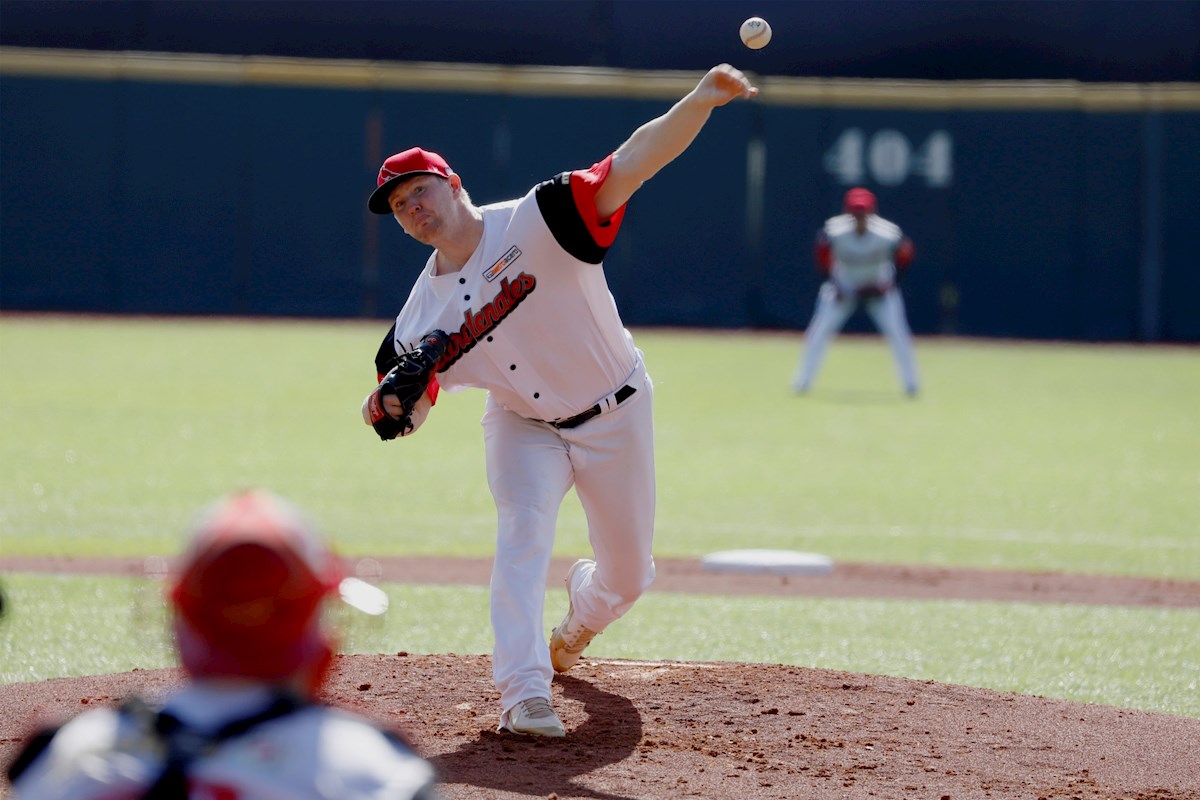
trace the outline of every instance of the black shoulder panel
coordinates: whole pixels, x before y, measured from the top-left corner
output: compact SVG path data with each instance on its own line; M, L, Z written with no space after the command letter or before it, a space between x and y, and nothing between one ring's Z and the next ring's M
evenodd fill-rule
M563 172L554 178L540 184L535 191L539 208L545 222L562 249L577 259L586 263L595 264L601 263L608 249L596 243L576 207L570 185L570 172Z

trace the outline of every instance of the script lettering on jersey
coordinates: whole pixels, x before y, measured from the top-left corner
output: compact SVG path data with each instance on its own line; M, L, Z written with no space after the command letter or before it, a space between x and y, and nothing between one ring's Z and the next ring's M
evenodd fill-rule
M522 272L513 280L504 278L495 297L477 311L469 309L464 313L463 322L459 330L450 334L450 340L445 353L438 365L437 371L443 371L472 349L480 339L492 330L535 290L537 283L533 275Z
M502 272L522 255L522 251L514 244L503 256L487 269L482 274L486 281L491 282Z

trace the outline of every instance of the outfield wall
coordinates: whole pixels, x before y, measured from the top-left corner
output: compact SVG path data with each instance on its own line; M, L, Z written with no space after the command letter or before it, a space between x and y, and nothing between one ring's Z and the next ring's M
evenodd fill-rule
M387 318L400 306L426 254L392 222L366 213L365 202L382 157L415 143L440 150L460 173L477 203L508 198L564 168L587 167L690 88L699 73L391 63L0 48L0 309ZM801 329L808 321L818 284L811 257L812 235L851 184L876 190L882 212L914 238L919 256L904 289L917 333L1118 341L1200 341L1200 264L1191 227L1200 209L1200 84L1083 84L1071 82L889 82L759 76L762 98L718 111L693 147L639 192L607 262L613 292L628 324Z

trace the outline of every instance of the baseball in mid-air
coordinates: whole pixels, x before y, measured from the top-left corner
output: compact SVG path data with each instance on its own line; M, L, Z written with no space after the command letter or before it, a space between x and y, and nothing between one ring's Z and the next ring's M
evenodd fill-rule
M739 33L741 39L746 46L752 49L760 49L764 47L770 42L772 35L772 29L765 19L758 17L752 17L747 19L741 24Z

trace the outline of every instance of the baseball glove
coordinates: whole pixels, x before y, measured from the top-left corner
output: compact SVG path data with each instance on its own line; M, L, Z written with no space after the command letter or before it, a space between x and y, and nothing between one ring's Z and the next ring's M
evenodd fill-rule
M373 427L381 440L387 441L406 434L413 429L411 415L418 401L426 390L440 360L445 352L449 337L442 330L434 330L424 336L414 350L401 354L395 367L387 374L367 401L367 410ZM392 416L385 408L384 398L390 395L395 396L400 403L401 413L399 417Z

